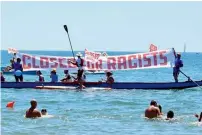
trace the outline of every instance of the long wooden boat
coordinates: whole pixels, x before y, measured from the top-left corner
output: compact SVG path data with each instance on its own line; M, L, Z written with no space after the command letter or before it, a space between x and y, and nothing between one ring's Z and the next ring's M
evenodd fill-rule
M84 85L88 88L104 88L121 89L156 89L160 90L160 89L164 90L169 89L182 89L196 87L198 86L194 83L190 81L186 81L188 82L180 82L176 83L172 82L116 82L111 85L107 83L103 82L86 82ZM1 88L34 88L32 89L39 88L43 89L48 88L46 89L50 88L57 89L64 88L75 87L75 89L78 85L78 83L74 82L70 82L66 83L60 82L55 83L47 82L17 82L19 83L13 82L1 82ZM201 86L202 86L202 80L200 81L196 81L197 84Z

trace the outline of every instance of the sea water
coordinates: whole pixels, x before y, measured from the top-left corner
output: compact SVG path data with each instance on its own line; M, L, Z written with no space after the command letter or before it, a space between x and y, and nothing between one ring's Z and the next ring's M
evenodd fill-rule
M45 90L23 89L1 89L1 133L7 135L23 135L27 134L32 135L61 135L65 134L70 135L79 135L83 134L92 135L112 135L110 134L123 135L135 134L142 135L148 134L163 135L202 135L202 127L194 116L195 112L199 114L202 110L202 90L199 88L189 88L191 89L177 90L113 90L109 91L103 90L66 91L60 90ZM172 75L172 69L168 68L164 68L160 69L137 70L125 71L120 71L114 72L115 81L127 82L169 82L174 81ZM202 80L202 53L182 53L182 59L184 63L182 71L194 80ZM149 120L144 117L144 110L148 107L151 100L155 100L163 107L164 118L169 110L173 110L175 114L175 121L166 121L162 119L157 119ZM37 107L40 111L44 107L52 117L33 119L28 119L24 117L26 111L30 106L30 99L35 99L39 102ZM23 51L27 53L34 54L60 56L71 56L71 52L45 51ZM10 57L7 53L7 51L1 51L1 66L8 66ZM92 81L97 81L106 76L102 75L87 75L87 80ZM38 79L37 76L29 75L24 75L24 81L34 81ZM6 104L10 101L15 101L14 109L7 109ZM117 55L133 53L135 52L107 52L111 55ZM46 81L50 81L49 74L50 70L43 73ZM14 81L14 77L11 75L4 75L7 81ZM181 74L180 73L179 80L184 82L188 79ZM59 79L64 78L63 71L58 71Z

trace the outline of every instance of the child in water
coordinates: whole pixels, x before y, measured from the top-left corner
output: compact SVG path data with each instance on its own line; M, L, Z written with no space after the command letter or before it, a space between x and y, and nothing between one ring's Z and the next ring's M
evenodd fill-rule
M47 115L47 110L46 109L42 109L41 112L42 115Z

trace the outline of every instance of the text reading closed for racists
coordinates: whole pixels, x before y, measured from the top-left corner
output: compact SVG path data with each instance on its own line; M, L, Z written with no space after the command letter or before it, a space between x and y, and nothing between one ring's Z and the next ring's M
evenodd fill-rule
M169 58L169 50L164 50L160 51L146 53L134 54L118 56L110 56L104 59L100 58L99 60L95 62L89 61L87 59L83 60L85 61L85 68L91 70L117 70L136 69L153 67L154 68L168 65ZM70 60L73 61L74 59L69 57L65 57L45 56L35 56L27 54L21 54L22 63L24 69L29 69L34 68L38 69L55 68L60 68L65 69L72 68L76 68L76 66L71 63Z

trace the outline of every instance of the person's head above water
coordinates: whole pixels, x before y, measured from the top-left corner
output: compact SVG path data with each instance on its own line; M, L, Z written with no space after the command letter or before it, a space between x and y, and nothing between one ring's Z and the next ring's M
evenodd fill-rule
M157 102L154 100L153 99L150 103L150 105L157 106Z
M172 119L174 116L174 112L172 111L168 111L167 116L167 118Z
M37 106L37 101L34 99L33 98L30 102L31 106L31 108L35 109Z
M158 105L158 107L160 111L161 114L162 112L162 106L160 105Z
M41 112L42 115L46 115L47 114L47 110L46 109L42 109Z

